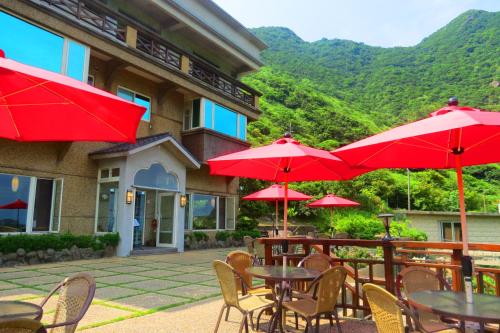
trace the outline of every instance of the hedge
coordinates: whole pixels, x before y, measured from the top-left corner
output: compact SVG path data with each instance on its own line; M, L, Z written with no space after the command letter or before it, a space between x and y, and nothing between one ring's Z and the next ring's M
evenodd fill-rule
M16 252L18 248L23 248L26 252L51 249L57 250L68 249L75 245L80 248L92 248L95 250L99 250L103 249L107 246L111 246L116 247L120 240L119 233L112 233L100 235L75 235L68 233L62 234L24 234L0 236L0 252L7 253Z

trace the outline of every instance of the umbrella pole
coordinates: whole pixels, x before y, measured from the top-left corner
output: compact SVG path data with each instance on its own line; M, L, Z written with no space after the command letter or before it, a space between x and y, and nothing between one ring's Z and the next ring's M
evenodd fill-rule
M332 228L331 236L333 237L335 232L334 225L333 215L334 215L333 207L330 207L330 220L331 230Z
M275 212L275 225L274 223L272 232L273 236L277 236L277 230L279 223L279 213L278 204L278 200L275 200L276 211Z
M288 177L286 176L285 184L285 188L284 205L284 236L286 239L288 230L287 219L288 211L287 213L288 207Z
M472 275L473 267L472 263L472 259L469 255L468 250L468 235L466 217L464 194L462 171L461 158L461 154L455 154L455 164L457 176L457 181L459 196L460 215L462 238L463 249L462 266L462 272L464 276L466 299L467 303L473 303Z

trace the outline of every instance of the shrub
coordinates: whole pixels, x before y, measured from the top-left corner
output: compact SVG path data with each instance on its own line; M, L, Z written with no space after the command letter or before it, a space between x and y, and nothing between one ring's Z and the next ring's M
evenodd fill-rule
M62 234L25 234L0 236L0 252L7 253L15 252L18 248L22 248L28 252L33 251L51 249L57 250L68 249L75 245L81 248L92 248L95 250L102 249L108 245L115 247L118 245L120 238L118 233L113 233L101 235L75 235L68 233Z
M224 242L228 240L231 236L231 233L227 231L218 231L215 236L215 238L217 241L221 241Z
M192 234L194 238L195 238L197 242L204 241L208 241L209 237L207 233L200 231L194 231Z
M260 232L257 230L237 230L232 233L232 235L233 239L238 240L242 240L244 236L249 236L253 238L257 238L261 236Z
M240 216L236 225L236 230L256 230L258 226L258 221L255 219L251 218L247 216Z
M384 228L381 220L373 216L360 213L354 213L347 215L343 216L335 222L335 226L336 230L340 232L344 232L348 233L352 237L358 239L375 239L377 235L384 233Z
M391 236L400 238L398 237L408 238L412 240L419 241L427 241L427 235L423 231L410 227L406 221L392 221L390 228Z

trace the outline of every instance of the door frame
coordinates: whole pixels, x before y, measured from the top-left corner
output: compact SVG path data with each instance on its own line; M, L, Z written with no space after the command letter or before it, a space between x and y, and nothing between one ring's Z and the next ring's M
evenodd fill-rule
M176 218L178 214L178 192L166 191L157 191L156 200L156 216L158 223L156 235L156 247L175 247L176 243L177 234L176 229ZM172 243L168 244L162 243L159 242L160 238L161 220L160 207L161 201L161 197L166 197L168 196L172 196L173 200L172 227Z
M134 193L133 198L134 196L133 205L134 205L133 210L133 212L134 210L132 224L135 217L135 211L137 202L136 198L137 194L137 192L143 192L144 194L144 209L142 218L143 220L141 246L144 246L145 242L145 228L146 218L145 220L146 212L147 198L147 194L146 190L139 188L134 188ZM132 239L132 243L133 245L135 234L134 236L135 231L135 227L132 232L133 232Z

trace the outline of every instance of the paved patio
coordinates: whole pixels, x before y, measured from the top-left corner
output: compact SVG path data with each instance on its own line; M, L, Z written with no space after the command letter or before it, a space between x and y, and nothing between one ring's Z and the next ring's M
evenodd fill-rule
M219 286L211 266L213 259L224 259L230 249L213 249L200 251L191 251L180 254L170 254L74 261L70 262L0 269L0 300L21 300L37 303L60 281L70 274L78 272L86 272L94 276L97 282L96 296L89 310L77 329L89 332L205 332L213 330L222 303ZM375 331L371 322L348 321L343 323L345 327L344 332L352 331L351 327L363 332ZM223 322L219 332L236 332L241 316L233 309L229 322ZM43 321L49 321L54 311L55 304L50 304L44 316Z

